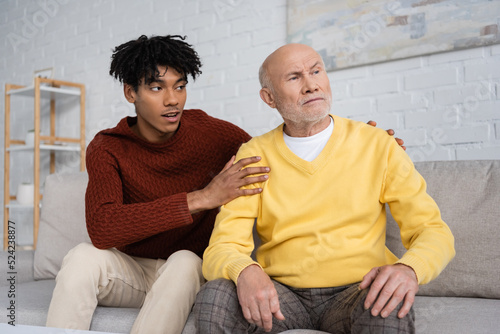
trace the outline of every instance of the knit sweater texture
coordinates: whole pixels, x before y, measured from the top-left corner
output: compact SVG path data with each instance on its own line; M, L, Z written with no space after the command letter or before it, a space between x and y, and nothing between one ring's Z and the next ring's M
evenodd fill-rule
M201 256L208 243L218 209L211 210L190 214L187 203L187 193L204 188L222 169L242 144L251 138L248 134L231 123L211 117L201 110L184 110L180 125L174 136L164 143L151 143L135 135L130 127L138 122L136 117L127 117L121 120L116 127L99 132L88 146L86 161L89 179L86 195L86 219L88 232L92 242L98 249L115 248L132 256L151 258L166 258L174 252L183 249L189 250Z
M438 206L426 192L426 183L402 148L384 131L365 124L332 115L335 123L332 135L318 157L310 162L300 159L286 145L283 138L283 125L268 133L254 138L242 146L237 156L262 155L261 165L271 167L269 179L261 184L263 191L259 196L240 197L223 206L217 218L213 234L204 256L203 271L206 279L227 278L236 282L241 271L251 264L259 264L270 277L289 286L303 288L337 287L358 282L374 267L397 263L402 263L413 268L420 284L426 283L435 278L454 256L454 239L448 227L441 218ZM393 216L400 226L403 245L409 250L399 259L385 246L386 221L385 202L389 205ZM250 256L254 245L251 231L257 217L256 229L262 242L256 253L257 263Z

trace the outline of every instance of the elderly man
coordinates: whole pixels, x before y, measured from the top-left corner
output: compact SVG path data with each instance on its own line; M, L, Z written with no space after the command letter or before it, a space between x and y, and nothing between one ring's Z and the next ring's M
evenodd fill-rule
M240 148L237 157L262 156L258 165L271 166L268 180L248 188L260 187L264 190L259 195L238 198L223 206L217 218L209 246L204 253L203 273L208 282L202 288L195 302L196 325L200 333L236 333L279 332L294 328L317 329L332 333L414 333L414 315L412 306L419 284L424 284L437 277L454 255L454 239L448 227L442 220L437 205L426 192L426 184L402 148L382 130L354 121L329 114L332 98L329 81L321 56L307 45L289 44L278 49L266 59L260 70L261 98L283 116L284 123L267 134L254 138ZM403 244L409 250L399 259L385 247L386 202L400 227ZM262 243L257 250L255 262L250 256L254 247L252 232L255 219L257 231Z

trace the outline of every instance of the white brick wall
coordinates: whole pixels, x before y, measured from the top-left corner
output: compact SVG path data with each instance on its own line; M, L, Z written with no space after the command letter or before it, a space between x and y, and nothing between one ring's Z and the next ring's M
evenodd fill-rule
M404 139L410 156L416 161L431 160L500 159L500 143L499 138L500 124L500 47L497 45L425 56L337 71L330 74L334 96L333 112L342 116L365 121L369 119L376 120L381 128L394 128L398 136Z
M88 142L102 128L114 126L122 117L135 113L123 97L122 88L108 74L110 57L114 46L142 35L180 34L188 37L187 42L194 45L204 64L202 77L188 86L188 108L201 108L213 115L233 122L254 135L264 133L280 123L279 115L260 101L257 70L265 57L286 40L286 0L159 0L144 2L129 0L2 0L0 15L0 105L4 105L4 83L31 84L34 70L53 66L56 78L85 83L87 89L86 110L86 133ZM406 142L410 156L415 160L500 159L500 45L406 59L342 70L330 73L334 98L333 112L339 115L365 121L373 119L383 128L393 128ZM29 162L21 161L15 166L22 176L13 180L12 189L24 178L32 178ZM21 101L16 106L18 112L16 119L29 117L32 101ZM22 138L29 125L15 125L11 130ZM59 171L73 168L74 162L71 157L65 159ZM65 117L65 124L74 123L72 117ZM16 219L30 219L30 214L25 215ZM4 140L0 135L2 154ZM21 229L29 231L29 223ZM0 119L5 116L1 108ZM29 243L30 232L25 235ZM0 162L3 169L3 153ZM3 134L3 120L0 129Z
M415 90L429 88L439 87L451 85L455 85L457 82L457 70L453 68L449 69L447 68L445 69L435 70L432 68L428 68L424 73L412 74L414 73L409 74L404 77L404 86L405 90Z

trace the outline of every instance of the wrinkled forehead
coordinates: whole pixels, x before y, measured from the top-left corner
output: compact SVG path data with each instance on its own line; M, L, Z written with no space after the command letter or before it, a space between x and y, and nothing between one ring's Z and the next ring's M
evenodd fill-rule
M274 76L279 75L277 76L287 75L285 73L306 71L317 66L323 66L323 62L321 56L313 49L304 45L287 45L287 46L280 48L267 59L267 68L270 74Z

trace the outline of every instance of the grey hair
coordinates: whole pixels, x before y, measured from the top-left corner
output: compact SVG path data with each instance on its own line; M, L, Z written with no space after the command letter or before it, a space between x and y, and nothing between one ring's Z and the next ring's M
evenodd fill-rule
M261 87L262 88L268 88L272 90L273 90L273 87L271 82L270 77L266 68L265 63L264 63L260 66L259 71L259 79Z

